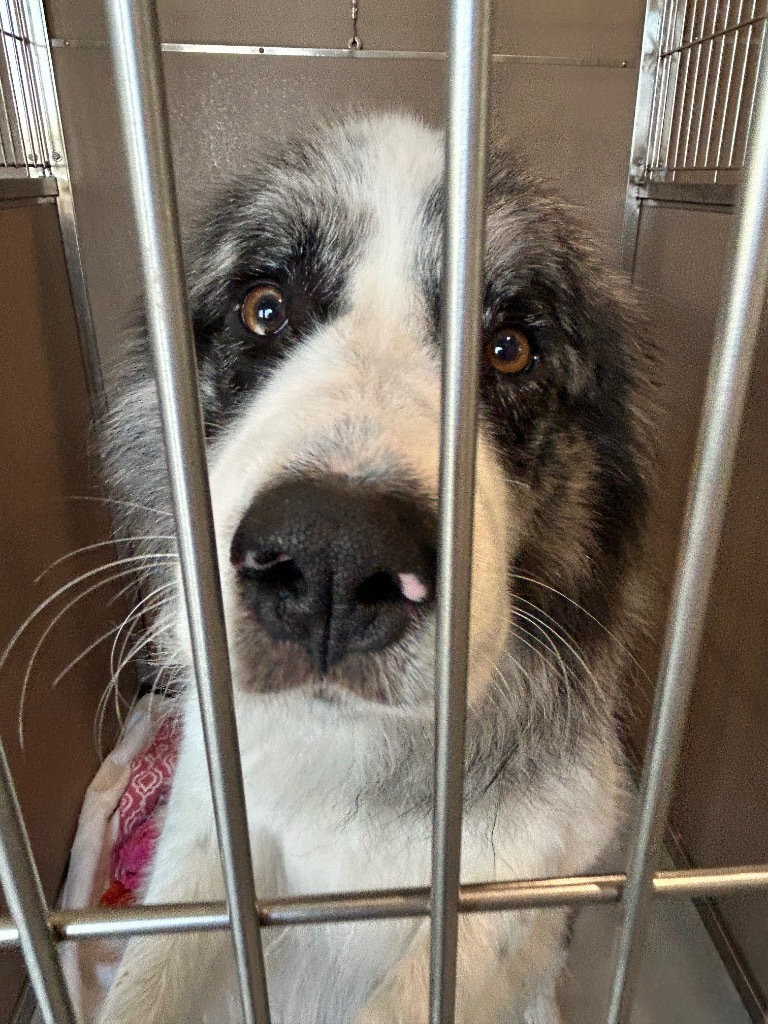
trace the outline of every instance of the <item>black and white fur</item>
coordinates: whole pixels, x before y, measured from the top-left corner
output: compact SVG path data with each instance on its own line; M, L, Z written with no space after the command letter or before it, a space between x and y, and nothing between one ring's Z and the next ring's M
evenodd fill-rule
M253 501L287 479L328 478L413 495L434 510L438 476L440 391L439 299L443 205L441 135L408 116L349 118L317 128L262 155L213 200L188 254L189 282L209 449L209 464L257 891L262 898L429 883L433 750L433 608L422 609L405 634L384 650L349 655L320 673L298 645L272 642L245 605L231 550L234 536ZM646 500L642 385L648 349L633 306L568 212L501 151L493 152L488 176L485 330L512 323L530 337L537 357L527 372L507 377L483 362L475 512L462 881L578 874L589 870L613 838L621 815L627 775L617 734L617 713L640 603L638 560ZM411 920L292 928L263 935L274 1024L420 1024L427 1019L429 924ZM554 986L564 956L565 911L468 915L460 922L458 1024L558 1024ZM223 897L199 714L178 587L164 602L162 656L180 685L185 732L178 769L146 896L148 903ZM240 1020L229 938L204 934L131 940L101 1018L105 1024L217 1024ZM155 392L141 329L125 392L108 428L108 466L120 499L167 513L169 507ZM280 283L288 300L289 325L269 346L244 332L238 311L245 290L262 278ZM163 535L168 519L136 507L128 519L135 535ZM158 583L177 579L160 564Z

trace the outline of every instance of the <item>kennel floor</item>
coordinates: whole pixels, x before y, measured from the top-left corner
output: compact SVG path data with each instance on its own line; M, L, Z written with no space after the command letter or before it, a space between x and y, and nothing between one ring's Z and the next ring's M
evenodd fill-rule
M693 904L685 900L657 900L654 906L631 1024L750 1024L750 1019L724 966ZM561 992L561 1003L566 1024L599 1024L606 1019L613 956L620 918L619 907L593 907L582 910L577 920Z

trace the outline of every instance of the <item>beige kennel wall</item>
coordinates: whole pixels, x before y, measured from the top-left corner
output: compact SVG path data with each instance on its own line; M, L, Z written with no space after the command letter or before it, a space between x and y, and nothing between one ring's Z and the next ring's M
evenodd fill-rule
M36 577L61 556L84 545L109 538L109 521L101 501L80 500L80 496L96 496L87 448L91 409L70 296L55 205L51 200L0 201L0 516L0 651L28 615L57 588L110 556L110 548L65 562L36 584ZM114 591L107 586L71 608L41 648L24 703L24 749L19 745L18 728L22 683L36 644L52 617L49 613L23 638L0 673L0 730L47 897L54 901L60 887L84 791L98 764L93 732L97 705L108 678L108 646L97 648L52 689L56 676L119 618L120 606L106 606ZM0 1022L10 1021L26 976L20 954L3 951L0 955Z
M767 862L768 856L768 531L768 322L765 316L738 453L736 470L718 562L673 812L673 821L689 857L700 867ZM733 211L678 203L645 204L641 215L635 281L645 295L654 338L658 344L659 418L658 492L650 538L650 556L661 584L650 622L652 637L659 638L666 611L672 565L684 506L688 474L694 447L711 343L733 223ZM756 1020L768 1021L768 893L756 893L717 900L724 930L719 943L733 945L746 973L734 975ZM639 700L636 738L641 742L647 699ZM645 662L654 679L659 646L654 645Z

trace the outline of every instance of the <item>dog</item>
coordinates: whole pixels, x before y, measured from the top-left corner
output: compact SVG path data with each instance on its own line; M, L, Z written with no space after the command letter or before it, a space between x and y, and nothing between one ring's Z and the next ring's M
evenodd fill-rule
M257 894L262 898L429 884L433 794L435 596L441 369L440 298L445 197L442 135L407 114L341 117L270 145L208 203L185 254ZM587 873L613 840L622 818L628 780L618 725L643 603L642 549L649 457L646 399L650 345L636 304L565 205L556 200L502 147L492 148L487 175L485 276L473 551L461 874L463 883ZM184 607L168 524L170 508L156 394L144 328L139 323L121 397L106 426L106 463L111 484L163 601L156 627L162 662L173 678L184 729L178 768L147 887L147 903L221 899L224 895ZM423 1024L428 1012L430 922L420 919L302 926L263 932L272 1020L277 1024ZM555 983L564 958L568 911L548 909L463 916L460 923L456 1019L459 1024L559 1024ZM241 1021L230 938L221 932L131 939L103 1009L103 1024L184 1024Z

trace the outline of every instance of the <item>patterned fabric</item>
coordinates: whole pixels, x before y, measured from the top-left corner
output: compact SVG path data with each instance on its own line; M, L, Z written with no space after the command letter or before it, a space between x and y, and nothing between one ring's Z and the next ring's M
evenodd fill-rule
M139 895L160 833L162 811L167 802L178 758L181 727L179 719L171 714L163 721L149 746L131 761L129 780L118 805L118 834L112 850L110 862L110 884L100 899L102 905L109 906L133 904Z

